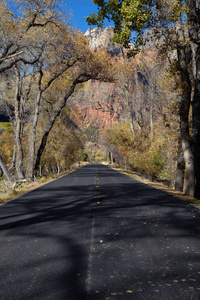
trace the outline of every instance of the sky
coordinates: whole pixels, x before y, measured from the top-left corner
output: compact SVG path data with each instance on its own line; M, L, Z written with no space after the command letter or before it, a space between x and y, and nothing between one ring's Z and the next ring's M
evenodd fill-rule
M84 16L88 16L92 13L97 13L97 6L94 4L93 4L92 0L63 0L66 5L66 6L70 11L71 15L71 19L70 24L75 28L77 28L81 30L85 33L89 27L93 27L91 26L89 26L85 20ZM105 22L105 26L111 26L112 24L108 22Z

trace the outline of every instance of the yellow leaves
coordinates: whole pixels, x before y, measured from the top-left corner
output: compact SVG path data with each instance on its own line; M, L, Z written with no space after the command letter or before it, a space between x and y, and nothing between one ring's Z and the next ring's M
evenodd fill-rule
M115 292L114 292L110 294L113 296L117 296L119 294Z
M68 167L73 163L79 159L79 156L81 145L82 136L75 136L73 130L67 129L65 124L63 122L63 118L66 118L68 114L68 110L65 110L58 120L55 123L53 128L49 136L45 151L42 160L42 164L46 164L47 167L51 167L59 165L61 169ZM44 118L38 123L38 130L42 130L43 126L43 122L45 122Z
M0 134L0 151L3 159L6 164L12 160L13 149L14 143L14 136L12 131L11 130L11 126L10 128L9 123L5 123L8 125L3 124L0 126L1 130L2 128L7 131L4 131L4 132Z
M131 290L127 290L126 293L130 293L129 294L134 292Z
M118 124L112 127L114 128L111 129L106 131L106 137L110 143L115 145L119 147L120 151L124 154L126 154L132 148L134 143L133 138L131 131L130 125L128 122L124 124Z

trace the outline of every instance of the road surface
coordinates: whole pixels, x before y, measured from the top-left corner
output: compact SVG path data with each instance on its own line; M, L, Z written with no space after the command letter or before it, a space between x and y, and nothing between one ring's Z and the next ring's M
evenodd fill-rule
M0 207L0 300L7 300L127 300L131 299L160 300L181 300L200 299L200 211L184 202L126 176L103 165L91 164L57 180L52 182Z

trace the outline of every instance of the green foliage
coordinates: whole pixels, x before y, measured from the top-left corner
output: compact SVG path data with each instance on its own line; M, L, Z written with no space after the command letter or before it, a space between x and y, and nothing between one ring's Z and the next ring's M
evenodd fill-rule
M131 149L129 156L129 163L133 169L144 174L151 177L152 178L156 177L157 178L159 177L166 163L164 158L165 156L163 150L163 140L162 136L158 136L156 137L152 140L150 136L148 135L144 135L142 136L138 136L135 141L135 145L134 149Z
M9 122L1 122L0 125L0 129L2 129L8 132L13 132L13 128L11 123Z
M86 162L88 159L88 154L82 150L80 153L81 160L82 162Z
M24 189L30 184L26 181L18 184L17 185L16 187L19 189Z
M3 161L7 164L8 163L12 161L12 157L14 144L14 137L12 127L10 123L1 123L0 127L3 128L3 132L0 133L0 152L2 156Z
M51 172L53 173L60 172L68 168L76 162L80 161L80 151L83 147L84 140L83 136L79 132L74 129L69 129L65 123L65 117L64 112L61 118L55 123L53 128L48 138L47 144L42 158L41 164L43 172L47 173Z
M115 26L115 30L114 41L121 44L126 48L130 48L130 43L132 40L131 34L134 32L134 42L136 50L143 42L142 34L146 28L148 28L151 24L153 14L152 9L157 1L149 0L151 1L143 0L111 0L107 1L97 0L93 0L93 3L98 6L98 13L96 14L92 13L89 17L85 18L89 25L96 25L102 27L104 24L104 19L112 20Z
M101 148L99 149L95 152L94 153L94 158L96 162L101 163L103 161L104 157L103 153Z
M134 138L130 129L130 125L128 122L124 124L118 124L112 129L107 130L107 139L108 143L115 145L121 152L125 156L130 167L135 170L139 173L145 174L149 177L154 178L159 178L164 171L167 162L166 157L165 143L166 141L162 132L155 132L153 140L151 135L145 132L138 132Z

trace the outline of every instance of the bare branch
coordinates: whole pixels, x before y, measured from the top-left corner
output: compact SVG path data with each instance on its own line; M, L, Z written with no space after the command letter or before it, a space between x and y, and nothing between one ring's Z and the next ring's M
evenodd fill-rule
M1 59L0 58L0 63L1 63L6 60L11 59L23 53L25 51L22 51L18 52L14 54L8 56Z

